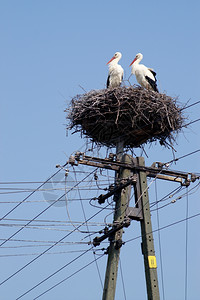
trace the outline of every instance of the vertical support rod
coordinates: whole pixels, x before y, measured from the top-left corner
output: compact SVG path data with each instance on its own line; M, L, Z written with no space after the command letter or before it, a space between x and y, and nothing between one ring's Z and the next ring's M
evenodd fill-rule
M122 244L122 240L123 228L114 234L110 239L110 244L108 250L108 256L104 287L102 300L114 300L115 296L116 284L117 279L118 265L120 252L120 248ZM128 186L120 192L114 196L116 201L115 208L113 224L123 221L125 216L127 205L129 202L131 190L131 186ZM117 156L120 161L124 163L131 163L131 157L125 153L123 156L123 148L119 147L117 149ZM121 168L118 174L116 174L116 181L123 179L123 178L127 178L131 175L131 171L127 169Z
M149 202L146 174L144 171L138 171L138 178L136 188L137 194L137 198L141 200L142 207L143 213L143 220L140 221L141 226L142 244L142 251L144 259L145 273L147 290L148 300L159 300L160 298L159 294L159 290L157 274L157 267L154 246L154 242L153 238L151 218ZM139 166L145 166L144 157L137 157L137 162Z

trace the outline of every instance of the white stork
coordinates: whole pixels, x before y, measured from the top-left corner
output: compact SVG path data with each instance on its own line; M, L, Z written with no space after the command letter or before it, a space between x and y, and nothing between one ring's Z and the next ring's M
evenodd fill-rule
M135 75L138 82L141 86L147 89L150 89L154 91L158 92L158 90L156 82L157 81L156 76L156 72L154 72L154 70L150 68L148 68L142 64L139 64L142 59L143 59L143 55L140 53L138 53L135 58L130 65L131 66L132 64L132 74L134 74Z
M120 86L123 78L124 71L122 67L118 63L122 56L123 55L119 52L116 52L114 55L107 64L109 64L109 72L107 80L107 88L110 87L112 88Z

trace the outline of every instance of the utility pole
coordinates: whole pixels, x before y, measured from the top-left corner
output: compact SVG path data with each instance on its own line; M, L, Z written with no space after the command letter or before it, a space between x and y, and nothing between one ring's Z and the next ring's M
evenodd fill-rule
M106 272L102 300L114 300L115 296L116 285L118 268L120 249L122 245L122 241L123 227L109 236L110 244L108 250L108 256ZM126 208L129 202L131 190L131 186L130 185L119 191L114 194L115 208L113 224L120 224L123 222L126 215ZM122 163L126 163L131 164L131 159L129 155L123 153L123 148L122 144L118 144L118 146L116 150L117 160ZM126 179L131 176L131 170L124 168L120 168L118 173L116 170L115 180L115 184L120 183L124 178Z
M148 300L160 300L157 273L157 266L155 254L150 210L148 193L147 176L149 177L176 182L184 186L188 186L198 178L195 174L177 171L169 171L167 165L160 162L153 163L151 167L146 167L143 156L134 158L131 156L123 153L123 144L119 143L116 152L116 160L114 160L115 155L111 153L108 158L102 159L100 158L87 156L81 152L77 152L75 156L71 156L69 162L72 165L84 164L85 165L112 170L116 172L115 179L115 187L106 194L98 197L99 204L104 203L106 199L114 195L115 206L114 219L112 229L105 228L104 233L101 237L94 238L92 244L97 247L104 240L109 238L110 244L107 251L108 257L105 280L102 300L114 300L115 294L120 249L123 243L122 240L123 227L129 227L131 218L133 220L140 221L142 240L142 252L144 259L145 272ZM133 185L135 194L135 207L129 207L131 189L131 185Z

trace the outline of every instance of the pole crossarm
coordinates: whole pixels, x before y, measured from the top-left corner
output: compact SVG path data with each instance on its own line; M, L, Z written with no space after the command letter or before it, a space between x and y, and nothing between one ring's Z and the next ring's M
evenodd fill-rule
M134 172L137 171L142 171L146 172L146 176L171 181L177 182L184 186L189 186L191 182L193 182L200 177L198 177L194 173L188 172L184 172L169 170L167 169L168 165L160 162L154 162L151 167L142 166L138 166L135 158L132 159L132 163L124 163L114 159L115 155L111 153L108 158L103 159L101 158L93 157L85 155L83 152L76 152L75 156L70 156L68 163L75 165L82 164L95 167L109 169L114 171L118 171L122 167L128 169Z

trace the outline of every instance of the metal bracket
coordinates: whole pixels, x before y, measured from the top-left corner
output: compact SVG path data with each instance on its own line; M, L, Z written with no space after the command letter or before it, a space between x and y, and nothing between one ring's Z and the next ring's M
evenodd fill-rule
M107 199L124 188L135 183L136 183L136 175L132 176L126 179L122 179L120 184L116 185L111 191L104 195L102 194L96 199L98 199L98 203L100 204L104 203L106 199Z
M106 226L104 230L104 235L100 237L96 237L94 238L92 243L95 247L101 245L99 244L107 238L112 241L114 234L118 231L124 227L128 227L130 224L130 218L125 218L124 221L118 224L114 224L112 228L113 229L108 230L108 229ZM119 243L117 239L116 242L115 240L117 246ZM123 243L122 241L121 246Z
M140 221L143 220L143 213L141 208L133 207L128 207L126 211L127 216L131 219L134 220Z

